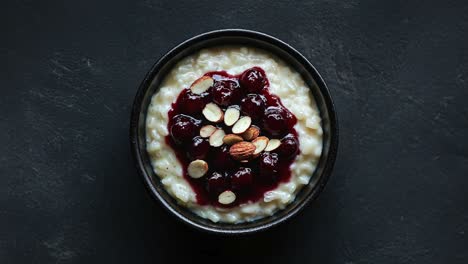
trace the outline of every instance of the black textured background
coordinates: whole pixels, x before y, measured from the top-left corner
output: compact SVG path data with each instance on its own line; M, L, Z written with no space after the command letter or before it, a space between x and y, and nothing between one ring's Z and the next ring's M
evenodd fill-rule
M158 1L154 0L102 1L45 1L19 0L2 2L0 17L0 263L168 263L183 259L187 263L232 261L240 264L255 257L268 263L468 263L468 74L468 1L376 1L372 0L256 1ZM171 47L196 34L219 28L244 28L262 31L287 41L305 55L322 74L334 97L340 120L340 149L333 175L322 196L297 217L273 230L247 237L227 238L201 234L177 222L147 195L133 165L129 150L128 129L131 104L139 82L155 61Z

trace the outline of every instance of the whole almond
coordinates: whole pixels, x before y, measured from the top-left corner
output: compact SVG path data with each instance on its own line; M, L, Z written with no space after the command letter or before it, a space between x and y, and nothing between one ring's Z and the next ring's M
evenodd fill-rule
M250 141L258 137L260 133L260 131L258 127L254 126L250 126L245 132L240 135L244 138L244 140Z
M256 148L256 146L249 142L243 141L235 144L231 146L229 152L233 159L240 161L243 160L247 160L251 158Z
M223 142L228 145L232 145L239 142L243 141L243 138L237 135L233 134L229 134L225 136L224 135Z
M254 152L254 155L258 154L264 150L268 144L269 140L268 138L264 136L259 136L261 137L257 137L254 141L253 139L252 144L254 144L256 148Z

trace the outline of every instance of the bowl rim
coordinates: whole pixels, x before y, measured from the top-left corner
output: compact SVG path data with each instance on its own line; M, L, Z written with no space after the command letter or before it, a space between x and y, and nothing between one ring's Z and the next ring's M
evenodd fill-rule
M294 216L306 206L311 201L316 199L323 190L330 177L335 161L337 155L339 132L337 115L331 95L327 86L323 79L314 66L309 62L307 58L294 48L280 39L264 33L256 31L244 29L218 29L193 36L178 44L163 55L154 63L141 82L135 95L132 107L130 123L130 138L131 150L135 165L147 189L150 193L152 197L161 203L163 207L174 215L182 222L199 230L212 233L230 235L234 235L252 233L265 230L284 222ZM152 175L147 174L140 150L138 128L142 114L143 100L145 93L149 89L154 78L164 65L180 52L185 50L195 43L222 37L245 37L267 42L289 54L301 64L312 77L323 98L328 114L330 124L329 139L330 142L328 155L324 163L324 167L322 173L315 186L292 210L280 218L255 226L237 229L224 229L220 227L210 227L198 222L183 215L179 212L162 197L158 190L153 184L151 180ZM146 118L146 113L143 114L144 118ZM261 219L269 218L269 216Z

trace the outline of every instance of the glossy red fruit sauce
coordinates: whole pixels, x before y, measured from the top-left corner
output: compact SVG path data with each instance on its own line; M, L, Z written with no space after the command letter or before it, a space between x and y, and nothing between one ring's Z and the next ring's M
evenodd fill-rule
M283 106L280 99L269 92L269 83L266 73L259 67L253 67L238 75L231 75L224 71L209 72L204 75L214 78L214 85L201 95L193 94L189 88L182 90L177 99L168 113L169 120L168 127L169 135L165 138L166 142L175 152L178 159L182 165L185 179L189 182L196 195L198 204L203 205L209 204L221 207L232 207L243 203L254 202L262 198L265 192L276 188L279 183L288 181L291 175L290 166L299 152L299 144L297 133L293 127L297 121L295 116ZM242 115L249 115L252 119L252 124L260 128L260 135L270 138L281 139L282 143L278 148L270 152L264 152L256 158L244 163L233 160L229 153L229 146L214 147L210 146L208 140L199 136L199 131L202 126L210 124L223 129L227 135L231 132L231 127L226 126L223 122L215 124L205 119L202 113L204 106L211 102L217 103L224 112L228 106L237 106L240 110ZM203 159L209 164L209 170L206 175L198 179L191 178L187 173L188 164L195 159ZM229 205L218 204L218 195L225 190L232 190L236 195L236 201Z

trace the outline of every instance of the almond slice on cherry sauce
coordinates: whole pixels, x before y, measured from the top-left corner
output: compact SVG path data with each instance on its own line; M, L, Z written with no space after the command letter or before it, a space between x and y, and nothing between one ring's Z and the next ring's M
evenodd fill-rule
M236 199L236 194L231 191L228 190L223 192L218 196L218 201L220 204L227 205L233 203Z
M276 149L280 146L281 142L279 139L270 139L265 149L263 150L266 151L272 151Z
M259 136L261 137L257 137L254 141L253 139L252 144L254 144L256 148L254 152L254 155L256 155L263 151L267 146L269 142L269 140L268 138L264 136Z
M209 141L210 145L214 147L219 147L224 143L223 141L225 134L224 130L220 129L218 129L210 136Z
M227 126L231 126L238 121L238 120L240 116L240 110L234 107L230 107L225 111L224 118L224 122Z
M249 116L246 116L242 117L236 122L232 128L232 132L235 134L240 134L246 131L250 126L252 121L250 117Z
M204 138L208 138L209 137L215 132L217 128L212 125L204 125L200 130L200 136Z
M214 81L211 77L207 76L202 76L202 77L193 82L190 88L193 93L196 94L201 94L208 90L214 83Z
M224 114L220 107L214 103L208 103L204 108L202 111L202 112L206 119L214 123L221 122L223 119Z
M204 176L208 170L208 163L203 160L195 160L191 162L188 167L187 170L189 176L196 179Z

